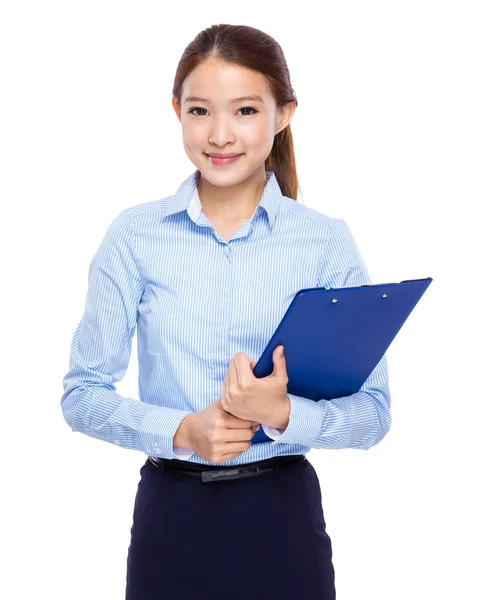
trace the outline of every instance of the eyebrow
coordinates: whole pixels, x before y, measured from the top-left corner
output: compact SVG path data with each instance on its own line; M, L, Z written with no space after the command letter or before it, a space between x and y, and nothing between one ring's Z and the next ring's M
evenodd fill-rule
M230 100L230 103L236 103L244 101L255 101L265 103L262 97L258 95L249 95L245 96ZM195 96L189 96L185 99L184 103L197 101L199 102L210 103L210 100L203 98Z

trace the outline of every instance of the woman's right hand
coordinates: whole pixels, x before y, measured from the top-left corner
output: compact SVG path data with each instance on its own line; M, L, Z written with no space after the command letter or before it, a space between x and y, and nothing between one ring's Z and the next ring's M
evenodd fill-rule
M238 418L223 410L220 398L218 400L200 412L189 415L186 437L188 442L187 446L204 460L215 463L223 463L239 456L243 452L249 449L251 444L251 439L260 426L258 423Z

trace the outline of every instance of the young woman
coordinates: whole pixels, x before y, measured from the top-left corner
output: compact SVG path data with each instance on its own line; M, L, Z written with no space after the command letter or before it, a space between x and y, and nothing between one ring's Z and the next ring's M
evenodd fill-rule
M172 196L127 208L113 221L91 263L86 311L73 336L70 370L64 379L63 412L72 429L148 455L140 471L127 564L126 600L187 599L215 600L262 599L332 600L336 597L331 542L327 533L318 478L305 454L312 448L368 448L382 440L391 425L386 360L384 356L358 394L319 402L287 393L286 359L279 346L274 351L274 371L267 377L255 379L252 369L299 288L353 286L371 282L352 235L343 220L328 217L297 202L298 186L290 122L297 104L280 44L263 32L247 26L215 25L199 33L183 52L174 81L172 105L181 124L185 152L196 168ZM125 373L137 327L140 401L118 395L114 385ZM268 437L252 441L259 425Z

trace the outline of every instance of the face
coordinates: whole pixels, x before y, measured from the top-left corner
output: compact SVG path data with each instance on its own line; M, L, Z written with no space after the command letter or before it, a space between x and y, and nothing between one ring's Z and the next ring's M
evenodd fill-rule
M183 144L188 157L211 184L228 186L240 183L258 171L264 172L264 163L271 151L275 135L287 126L296 107L295 103L289 103L279 111L266 81L259 73L214 59L208 59L196 68L184 81L180 107L174 97L172 103L177 115L182 124ZM239 158L226 164L215 164L207 154L241 154ZM239 97L257 95L263 100L253 99L233 101ZM188 99L193 96L204 100Z

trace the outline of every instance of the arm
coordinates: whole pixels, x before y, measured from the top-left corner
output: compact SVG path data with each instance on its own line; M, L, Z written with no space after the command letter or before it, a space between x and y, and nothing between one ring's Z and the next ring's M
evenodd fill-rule
M263 426L263 431L273 440L272 444L283 443L296 443L313 448L323 448L334 449L345 448L368 449L382 440L390 428L391 422L387 359L384 355L361 387L359 391L348 396L326 400L315 401L288 393L290 401L290 413L288 422L283 429L279 429ZM369 274L352 235L345 222L340 219L332 219L329 234L320 267L320 284L327 288L371 284Z
M131 342L136 329L137 308L144 290L142 281L134 254L134 233L129 213L131 209L125 209L110 225L91 263L88 278L88 289L84 314L73 335L69 369L63 380L64 393L61 399L61 405L64 417L72 430L130 449L138 450L152 456L157 455L163 458L188 458L194 453L189 450L173 448L173 438L181 422L190 412L151 404L119 395L114 384L125 376L131 353Z

